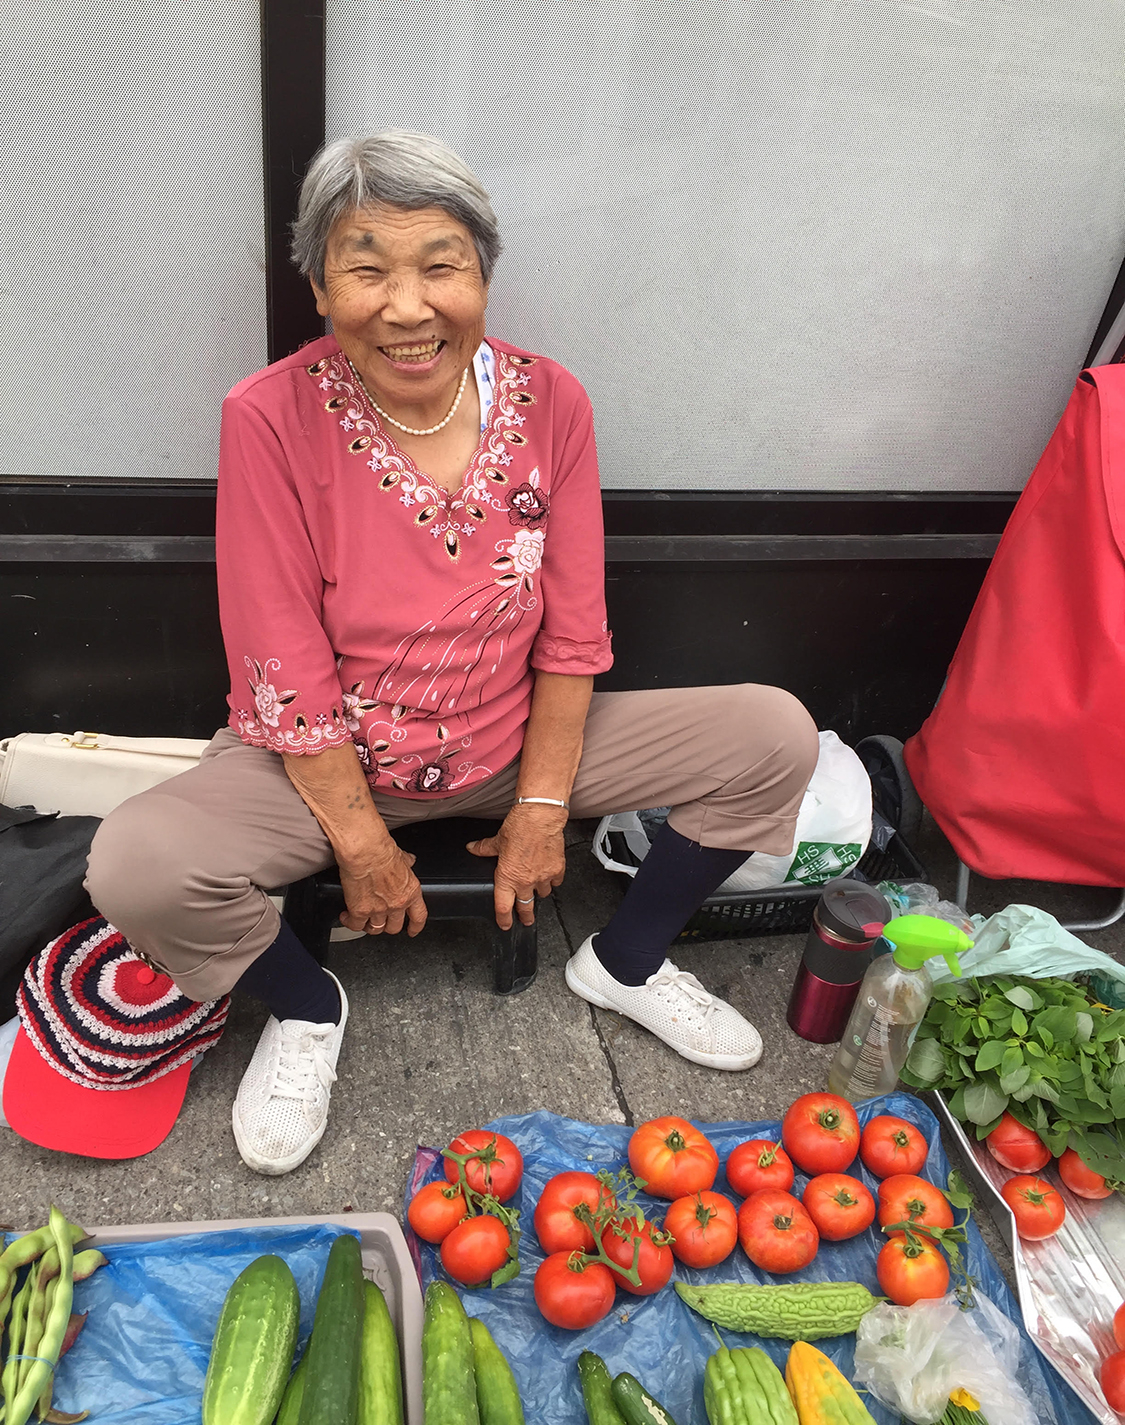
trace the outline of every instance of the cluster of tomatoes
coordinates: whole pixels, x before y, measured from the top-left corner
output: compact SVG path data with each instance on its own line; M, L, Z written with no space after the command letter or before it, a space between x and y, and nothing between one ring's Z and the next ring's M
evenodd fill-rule
M1052 1154L1034 1130L1020 1123L1006 1111L997 1127L985 1138L986 1146L995 1160L1016 1174L1001 1186L1001 1195L1012 1210L1020 1238L1036 1241L1055 1235L1065 1220L1066 1208L1060 1193L1038 1173L1052 1160ZM1077 1196L1098 1201L1111 1196L1115 1188L1101 1175L1087 1166L1073 1149L1067 1148L1055 1164L1063 1183ZM1114 1337L1119 1349L1103 1361L1100 1373L1101 1386L1111 1409L1125 1414L1125 1304L1117 1310L1114 1322Z
M712 1268L726 1259L738 1244L755 1266L778 1276L799 1271L814 1260L821 1240L842 1241L864 1232L875 1221L890 1230L876 1267L882 1290L899 1305L946 1293L951 1273L937 1242L955 1223L946 1194L919 1175L928 1154L927 1140L912 1123L890 1116L876 1117L861 1131L853 1106L839 1096L817 1092L796 1099L782 1121L781 1142L758 1138L735 1146L725 1164L726 1179L742 1206L713 1189L720 1165L715 1147L700 1130L681 1118L661 1116L635 1129L628 1147L629 1170L615 1176L578 1171L563 1172L547 1181L534 1212L534 1228L546 1258L537 1270L533 1292L541 1313L554 1324L574 1330L591 1325L611 1311L617 1288L639 1297L655 1294L670 1283L676 1259L692 1268ZM476 1129L457 1136L446 1151L444 1181L424 1185L409 1203L408 1221L420 1238L439 1246L443 1269L455 1280L470 1287L490 1281L512 1256L515 1213L502 1209L521 1184L524 1163L516 1145L503 1135ZM648 1221L635 1197L639 1189L670 1202L661 1227ZM846 1172L857 1156L880 1181L877 1200L863 1182ZM797 1169L811 1177L799 1198L792 1193Z
M418 1236L439 1247L442 1264L448 1275L465 1286L477 1286L491 1280L512 1257L515 1213L504 1212L502 1207L518 1190L523 1174L523 1159L517 1146L508 1137L483 1130L471 1130L457 1136L446 1151L457 1156L444 1159L445 1180L426 1184L415 1194L408 1208L407 1221Z

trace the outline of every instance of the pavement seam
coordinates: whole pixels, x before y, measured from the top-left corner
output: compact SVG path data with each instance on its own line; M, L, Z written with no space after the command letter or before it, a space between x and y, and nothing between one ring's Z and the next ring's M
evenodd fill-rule
M631 1127L635 1126L635 1118L626 1096L611 1049L602 1029L594 1006L590 1004L588 1008L593 1029L609 1070L612 1090L625 1125ZM569 954L574 955L574 946L560 905L555 901L554 908Z

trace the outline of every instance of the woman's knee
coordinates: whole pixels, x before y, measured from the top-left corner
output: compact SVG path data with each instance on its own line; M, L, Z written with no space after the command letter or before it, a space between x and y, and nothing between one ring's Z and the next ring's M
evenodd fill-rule
M728 715L739 731L740 740L750 743L749 751L755 761L768 760L791 772L794 779L804 778L806 784L811 777L818 758L819 742L816 724L802 702L793 694L784 689L770 685L740 684L728 689Z
M182 901L188 860L180 841L181 818L177 804L170 799L141 795L124 802L104 819L94 837L89 854L85 886L93 904L106 919L122 930L161 919L169 907Z

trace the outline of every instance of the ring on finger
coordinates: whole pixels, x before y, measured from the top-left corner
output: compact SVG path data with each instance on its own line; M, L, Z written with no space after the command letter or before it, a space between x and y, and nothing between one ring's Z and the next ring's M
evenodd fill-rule
M369 922L369 928L376 930L382 930L386 925L387 923L385 919L383 922Z
M517 897L515 899L518 904L533 904L535 900L535 895L526 899Z

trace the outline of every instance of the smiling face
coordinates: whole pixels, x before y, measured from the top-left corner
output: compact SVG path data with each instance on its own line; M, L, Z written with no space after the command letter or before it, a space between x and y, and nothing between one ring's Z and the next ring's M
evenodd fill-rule
M380 205L352 211L339 219L328 238L323 289L312 283L319 313L330 318L341 349L354 364L374 398L392 411L438 412L438 419L448 409L463 373L483 339L487 293L470 229L440 208L411 210Z

